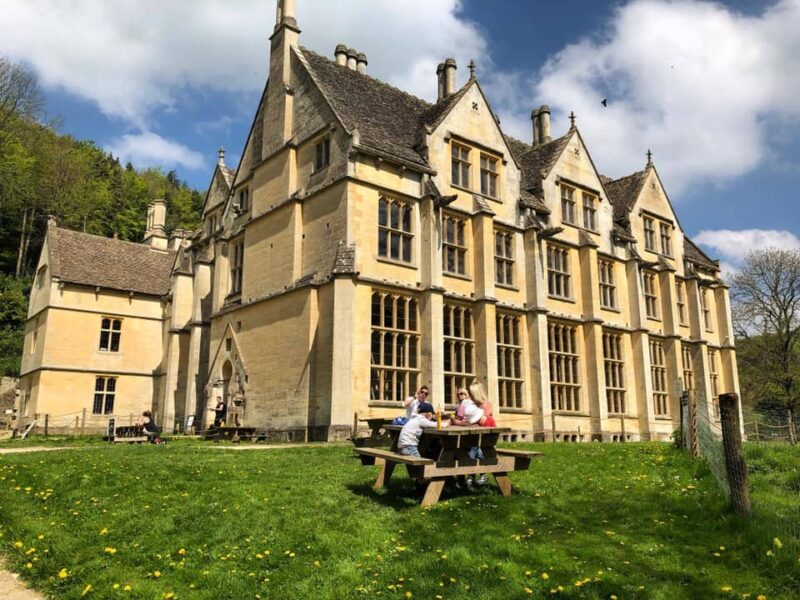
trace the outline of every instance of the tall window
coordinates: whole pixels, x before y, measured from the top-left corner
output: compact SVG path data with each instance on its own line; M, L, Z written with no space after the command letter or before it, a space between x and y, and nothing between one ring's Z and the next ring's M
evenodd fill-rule
M443 272L448 273L462 275L466 275L466 252L465 229L466 225L464 220L456 216L446 213L443 217Z
M471 309L460 305L445 304L443 309L444 317L443 327L444 331L444 353L445 403L454 404L458 403L457 392L458 388L462 387L466 388L468 384L474 377L474 357L475 347L474 330Z
M509 286L514 286L514 255L513 248L514 234L510 231L495 229L495 280L497 284Z
M686 344L682 342L682 372L684 391L692 393L695 389L694 364L691 348Z
M548 341L550 376L550 388L552 409L557 411L580 412L580 391L579 358L576 327L558 322L548 322Z
M522 371L522 345L520 337L520 318L509 314L497 313L496 320L498 387L499 407L504 408L523 408L522 387L524 378Z
M685 283L682 281L676 281L676 289L677 303L679 318L679 323L683 325L687 323L686 316L685 289Z
M645 249L652 252L657 252L656 239L655 222L653 218L645 216L643 219L645 238Z
M112 414L114 410L114 404L116 388L116 378L110 377L96 377L92 414Z
M643 272L643 284L645 300L646 315L648 318L657 319L658 317L658 301L656 275L653 273L647 272Z
M239 241L231 244L230 272L231 274L231 294L236 294L241 293L242 287L243 266L244 254L244 247L243 242Z
M470 149L454 142L451 142L451 181L453 185L469 189L470 184L470 164L469 157Z
M719 406L719 392L718 381L717 358L717 351L710 348L709 347L708 352L709 376L711 391L713 412L716 419L720 419Z
M400 402L414 393L418 386L419 372L419 332L417 300L405 295L376 291L372 293L371 306L371 358L370 381L370 399Z
M598 262L600 293L600 305L604 308L617 309L617 301L616 288L614 276L614 262L600 259Z
M570 298L571 289L569 257L569 250L558 246L548 245L547 250L548 286L548 294L560 298Z
M315 149L314 172L321 170L330 164L330 136L327 136L315 144Z
M661 252L663 255L672 256L671 234L672 226L667 223L662 222L659 224L660 236Z
M704 321L705 329L708 331L713 331L713 324L711 316L711 312L708 300L708 293L706 289L702 289L701 292L701 301Z
M651 337L649 344L651 371L651 383L653 391L653 403L655 416L664 417L669 416L669 407L667 381L667 375L665 357L663 342Z
M583 207L583 226L587 229L594 231L597 231L597 197L591 194L585 192L582 193Z
M403 201L379 197L378 226L378 256L405 262L411 262L412 226L412 208L410 204Z
M480 159L481 177L481 194L493 198L497 198L498 163L499 161L495 158L481 153Z
M101 328L99 346L99 351L119 352L121 331L121 320L108 317L104 317L101 321Z
M249 208L249 189L245 187L239 191L238 197L239 199L239 208L241 212L246 212Z
M562 183L561 186L561 206L562 222L573 224L576 224L575 212L576 212L575 190L571 187L567 186Z
M44 265L37 270L36 279L36 287L39 289L43 287L45 280L47 268L47 265Z
M624 361L622 347L622 335L613 333L603 333L604 368L608 414L622 414L626 413L625 392Z

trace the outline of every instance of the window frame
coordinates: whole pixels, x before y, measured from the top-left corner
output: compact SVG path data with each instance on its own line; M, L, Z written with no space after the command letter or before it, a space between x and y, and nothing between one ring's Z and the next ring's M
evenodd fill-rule
M112 353L120 353L122 319L118 317L102 316L101 318L100 337L98 345L98 351Z
M496 316L496 349L498 392L498 406L500 410L507 410L524 409L524 368L523 345L520 333L522 321L521 316L509 312L497 311Z
M378 217L377 256L381 259L411 265L414 261L414 206L412 202L392 197L380 195L378 205ZM398 256L394 256L394 240L397 240L396 248ZM394 210L396 206L398 220L394 223L395 215Z
M418 298L413 295L373 288L371 296L370 331L370 361L369 366L370 402L387 402L401 406L403 400L412 395L418 387L421 374L421 336ZM390 362L386 362L387 338L390 342ZM390 386L388 396L386 385L387 381ZM392 308L387 311L387 300ZM401 303L404 309L399 310Z
M583 224L584 228L595 233L599 231L597 222L599 198L594 194L582 190L581 196L582 198L582 208ZM589 202L587 205L587 198ZM588 214L589 219L586 218Z
M499 227L494 227L494 234L495 285L511 288L515 287L515 245L516 239L514 231Z
M95 387L93 395L92 414L97 415L104 415L113 414L116 394L117 392L117 377L103 376L95 376Z
M716 348L707 347L707 355L709 367L709 381L711 392L713 414L715 419L720 420L719 399L719 373L717 367L717 360L718 352Z
M238 191L238 199L239 209L241 213L246 212L250 210L249 187L245 186Z
M556 244L547 244L546 254L548 281L548 296L556 299L565 300L572 300L571 269L571 254L570 249Z
M499 176L500 172L499 167L500 161L496 156L481 152L479 157L480 175L480 185L481 195L494 199L498 199L500 195L498 191L500 181ZM490 164L493 168L489 168Z
M645 302L645 313L647 319L660 320L658 288L658 274L652 271L642 270L642 285Z
M701 302L701 309L703 314L704 326L707 332L713 332L714 330L712 318L711 309L708 302L708 290L704 288L700 290Z
M576 216L576 206L577 202L575 198L576 188L565 184L563 182L559 184L561 189L560 195L561 199L561 222L572 225L577 225Z
M645 242L645 249L653 253L658 253L658 249L656 245L656 239L655 218L644 214L643 219L643 223Z
M476 372L476 343L475 324L472 307L460 303L446 302L443 306L443 362L444 384L444 404L455 405L459 403L457 392L458 388L466 388L475 376Z
M615 261L602 258L598 258L598 276L600 292L600 304L601 308L613 310L619 310L617 302L617 290L614 273L615 269Z
M455 141L451 139L451 185L457 187L469 190L471 183L471 153L472 149L468 146Z
M229 296L234 296L242 294L243 276L244 250L244 239L238 239L230 243L230 250L229 254L230 288Z
M554 320L548 320L548 356L550 371L550 385L551 407L554 412L574 414L581 413L581 392L580 335L577 326L562 321Z
M314 154L313 173L320 172L330 165L331 159L330 153L331 147L331 135L326 135L315 143Z
M676 303L678 310L679 325L687 325L688 323L686 316L686 293L685 282L676 279Z
M670 418L670 412L669 391L667 381L667 373L666 356L664 348L664 340L651 336L649 340L650 365L654 415L658 418Z
M468 277L467 261L468 251L467 219L452 213L442 213L442 270L445 275L451 275ZM452 256L454 269L448 268L448 261ZM449 233L453 234L452 238ZM452 231L450 226L452 223Z
M659 239L661 250L661 254L668 257L672 257L672 236L671 234L673 226L665 221L658 221L659 225Z
M621 333L610 331L603 331L602 338L605 383L608 414L616 416L627 414L626 397L624 340Z

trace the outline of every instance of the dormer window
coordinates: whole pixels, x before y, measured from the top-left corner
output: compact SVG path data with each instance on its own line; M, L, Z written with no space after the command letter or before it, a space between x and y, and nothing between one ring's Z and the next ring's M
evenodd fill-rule
M645 216L643 219L645 240L645 249L652 252L657 252L656 239L655 222L653 218Z
M597 231L597 200L596 196L585 192L582 194L583 204L583 227L592 231Z
M470 184L470 159L469 157L470 149L454 142L451 142L451 181L452 185L468 189Z
M667 223L662 222L659 226L660 232L661 253L667 256L672 256L671 231L672 227Z
M575 189L561 183L561 204L562 222L572 224L576 224L575 213L575 207L576 203L575 198Z
M493 198L497 198L498 163L498 159L482 153L480 158L481 180L481 194Z
M327 136L315 144L315 153L314 172L320 171L330 164L330 136Z

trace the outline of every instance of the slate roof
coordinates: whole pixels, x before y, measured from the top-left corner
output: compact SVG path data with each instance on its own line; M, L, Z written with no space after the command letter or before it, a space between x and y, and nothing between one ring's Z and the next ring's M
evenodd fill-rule
M150 295L160 296L169 292L171 272L176 253L172 251L158 251L145 244L123 241L50 226L48 230L48 242L51 274L65 282Z
M628 221L628 216L645 183L647 175L647 169L634 173L616 180L612 180L606 177L602 178L604 186L611 202L614 207L614 220L619 223L624 223Z
M540 196L542 188L542 181L553 167L572 136L573 131L569 130L564 136L534 147L509 136L505 136L510 149L521 169L521 189L529 191L535 196Z
M686 236L684 236L684 258L691 261L713 269L719 269L719 264L707 255L692 241Z
M300 48L302 54L310 68L311 74L336 113L348 130L358 129L360 144L370 149L377 150L419 165L428 166L425 159L416 148L422 115L432 107L429 103L371 77L338 64L306 48Z

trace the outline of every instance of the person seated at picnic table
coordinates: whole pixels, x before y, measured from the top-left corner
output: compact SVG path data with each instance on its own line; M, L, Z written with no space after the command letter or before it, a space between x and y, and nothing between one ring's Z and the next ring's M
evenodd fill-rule
M138 421L138 424L142 429L143 434L147 436L151 443L158 444L163 443L163 441L159 436L160 429L156 424L152 417L152 413L149 411L144 411Z
M433 406L427 402L420 402L418 405L418 412L410 417L405 425L401 429L398 439L398 452L402 455L409 456L420 457L419 448L419 442L423 429L436 428L435 414Z
M481 421L485 419L485 415L483 409L475 402L473 397L467 389L463 388L459 388L457 393L461 403L456 412L456 419L452 422L456 425L471 426L480 426ZM472 460L484 460L484 455L482 449L477 446L469 448L468 454ZM464 481L462 476L456 479L456 487L459 487L463 481L469 488L473 482L472 476L468 476ZM475 482L479 485L484 485L488 479L486 474L481 474ZM482 388L478 391L482 392Z
M493 416L493 406L491 402L488 398L481 383L475 379L470 386L470 393L473 401L481 410L483 414L478 423L481 427L496 427L497 424Z
M415 396L410 396L405 400L403 401L403 405L406 409L406 413L405 418L408 419L419 412L419 404L426 401L430 393L428 386L424 385L413 395Z

